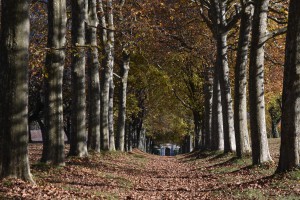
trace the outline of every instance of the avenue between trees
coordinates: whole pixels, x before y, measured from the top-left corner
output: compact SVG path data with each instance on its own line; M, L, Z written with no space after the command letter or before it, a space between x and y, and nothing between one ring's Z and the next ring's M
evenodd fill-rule
M203 160L205 156L231 160L217 163L235 164L233 160L250 162L246 172L251 174L251 167L258 171L268 165L273 171L266 176L299 173L300 158L300 1L294 0L152 0L0 0L0 180L14 178L34 184L41 183L36 165L57 169L71 167L73 162L86 162L108 158L101 154L118 156L125 159L140 155L156 160L167 169L168 164L182 172L189 179L178 195L165 198L184 198L183 193L196 189L189 188L192 177L184 172L180 159L186 160L189 155L194 159L200 158L199 162L193 160L193 166L184 168L196 177L200 174L192 172L194 168L209 169ZM174 158L166 158L147 155L157 153L160 145L170 143L180 146L180 153L194 153ZM33 146L40 151L32 160L32 131L38 130L42 144ZM276 141L278 153L270 153L270 141ZM197 184L201 184L206 175L201 174ZM195 195L188 194L187 198L197 197L206 189ZM269 184L268 177L262 181ZM210 176L215 177L214 172L210 171ZM226 184L226 189L233 187ZM132 198L139 198L132 193ZM299 192L297 187L293 193Z

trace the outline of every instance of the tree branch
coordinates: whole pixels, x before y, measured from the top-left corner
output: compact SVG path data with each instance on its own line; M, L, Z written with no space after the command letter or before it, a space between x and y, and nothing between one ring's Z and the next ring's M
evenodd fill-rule
M241 14L239 13L241 13L238 9L237 7L236 10L236 14L234 15L229 19L228 20L226 27L225 25L225 30L228 31L232 29L237 23L239 21Z
M279 19L275 17L269 16L267 17L278 24L287 24L287 20L285 19Z
M284 27L273 31L269 33L264 36L263 40L260 45L262 45L268 41L270 39L275 37L286 33L287 29L287 27Z
M176 98L181 102L183 106L192 110L192 107L179 97L175 90L173 88L172 90Z
M213 28L214 28L212 23L207 16L204 15L202 8L200 8L200 15L210 30L213 32Z

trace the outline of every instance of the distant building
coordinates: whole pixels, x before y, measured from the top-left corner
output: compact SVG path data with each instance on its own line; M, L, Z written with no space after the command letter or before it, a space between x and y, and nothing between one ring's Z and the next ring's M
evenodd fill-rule
M178 154L180 149L180 147L174 144L168 143L166 144L161 144L160 147L159 151L159 155L164 156L174 156Z

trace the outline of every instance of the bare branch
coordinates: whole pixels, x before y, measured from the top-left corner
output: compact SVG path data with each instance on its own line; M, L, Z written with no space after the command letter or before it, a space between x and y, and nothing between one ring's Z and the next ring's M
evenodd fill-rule
M192 107L179 97L175 90L173 88L172 90L176 98L181 102L183 106L192 110Z
M270 39L275 37L286 33L287 29L287 27L283 27L283 28L278 29L271 32L265 35L261 44L261 45L265 43Z
M241 13L239 9L238 9L236 5L236 14L229 18L226 26L225 29L227 31L231 30L237 23L239 21L241 14L239 13Z

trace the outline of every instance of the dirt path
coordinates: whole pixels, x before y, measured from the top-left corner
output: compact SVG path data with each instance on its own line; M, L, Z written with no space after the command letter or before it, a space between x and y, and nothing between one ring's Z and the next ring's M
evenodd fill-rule
M203 177L203 173L197 169L197 167L191 163L179 159L175 157L165 157L153 156L145 155L147 160L145 164L145 168L141 170L140 175L136 177L132 177L133 182L134 186L127 196L128 198L139 199L196 199L205 198L207 192L206 189L210 187L210 183L206 181L202 181L208 177Z

